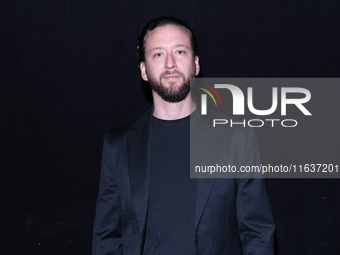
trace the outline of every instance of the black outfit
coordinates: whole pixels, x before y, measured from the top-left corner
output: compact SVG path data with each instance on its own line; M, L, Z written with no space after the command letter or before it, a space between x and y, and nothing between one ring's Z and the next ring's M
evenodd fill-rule
M161 228L157 224L157 219L149 215L158 212L150 207L157 207L158 202L162 213L166 213L166 202L173 203L184 203L164 194L155 194L149 190L157 187L157 173L155 169L165 170L165 167L156 167L157 162L151 162L151 155L155 153L152 148L152 108L138 120L128 126L110 133L106 136L104 142L100 183L93 234L93 255L121 254L128 255L141 255L145 249L152 248L158 237L157 231ZM268 199L264 180L251 178L230 178L226 179L196 179L196 189L194 211L192 218L194 222L194 241L195 254L206 255L220 255L224 254L233 255L273 255L273 244L274 224ZM193 123L199 125L202 136L212 147L217 144L222 145L224 149L213 154L209 153L206 148L198 143L196 148L198 159L203 159L211 154L219 165L231 165L236 166L261 165L256 139L252 129L241 127L231 128L222 133L211 134L211 123L195 121L202 118L196 113ZM177 225L189 218L184 211L179 218L174 219L163 216L158 217L163 224L171 225L173 219ZM184 231L182 226L173 226L181 232L182 237L190 238L192 231L190 227L191 223L187 221L188 231ZM169 245L179 246L181 241L176 239L174 234L165 233L171 237ZM161 244L159 248L164 249L169 244ZM166 197L167 201L160 201L158 197ZM154 234L146 232L148 228L153 230ZM185 209L190 212L191 204ZM188 197L193 194L189 192Z
M194 219L196 192L196 179L190 179L189 166L190 168L190 118L188 117L182 119L169 121L165 120L161 120L153 117L152 121L151 134L150 181L150 192L147 221L146 226L146 236L144 250L144 254L158 254L162 255L169 254L181 254L192 255L195 251L195 240Z

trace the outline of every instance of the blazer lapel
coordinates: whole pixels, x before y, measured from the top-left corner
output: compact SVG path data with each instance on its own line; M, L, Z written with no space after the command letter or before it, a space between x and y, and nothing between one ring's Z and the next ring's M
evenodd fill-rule
M132 201L134 207L139 229L141 236L144 236L145 230L145 224L147 215L149 192L149 185L150 151L150 116L151 116L149 112L143 116L137 124L143 124L139 126L137 125L136 131L131 133L128 137L128 155L129 173Z
M199 222L204 209L210 195L211 190L213 185L214 179L198 179L197 182L197 191L196 202L195 221L195 228L197 228Z
M221 136L217 133L213 132L206 120L200 117L196 110L196 115L194 115L192 120L191 137L191 168L197 165L203 166L214 165L220 162L221 157L221 153L216 146L216 145L220 143ZM196 210L195 215L195 227L197 228L201 217L212 190L214 178L198 178L197 181Z

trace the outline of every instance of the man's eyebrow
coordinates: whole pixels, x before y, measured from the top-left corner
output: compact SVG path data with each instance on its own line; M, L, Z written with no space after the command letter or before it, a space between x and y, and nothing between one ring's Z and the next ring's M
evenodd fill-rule
M175 48L184 47L190 50L191 48L188 46L184 44L178 44L173 47ZM159 50L161 50L165 48L163 47L155 47L151 49L150 50L150 51Z
M159 50L163 49L161 48L163 47L153 47L155 48L150 49L150 51Z
M185 47L185 48L189 49L191 48L187 45L183 44L177 44L179 45L175 45L175 48L181 47Z

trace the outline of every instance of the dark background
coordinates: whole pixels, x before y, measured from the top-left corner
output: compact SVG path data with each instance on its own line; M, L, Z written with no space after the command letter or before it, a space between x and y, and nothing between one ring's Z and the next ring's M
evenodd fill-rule
M135 52L138 34L149 19L160 15L175 15L189 23L196 33L200 45L202 74L207 77L339 77L340 14L340 2L336 0L265 1L153 1L63 0L0 0L0 95L1 193L0 254L91 254L91 236L99 178L102 141L105 133L133 120L149 108L151 104L139 74L138 63ZM339 201L340 197L339 180L288 179L284 180L269 179L267 185L276 224L276 242L277 254L323 254L332 255L340 254L339 233ZM337 133L339 110L332 106L339 94L334 92L325 94L322 102L315 101L314 110L325 103L335 110L331 118L329 113L324 120L324 125L306 127L303 131L287 131L269 136L259 130L258 137L264 162L270 161L272 155L280 156L288 162L291 156L296 158L306 147L315 149L323 155L322 159L331 159L336 163L339 147L332 142L340 140ZM322 119L323 112L319 112L319 120Z

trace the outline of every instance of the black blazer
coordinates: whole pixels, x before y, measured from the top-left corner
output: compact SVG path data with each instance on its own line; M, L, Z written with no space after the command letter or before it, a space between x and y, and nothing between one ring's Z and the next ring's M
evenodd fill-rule
M93 234L93 255L116 254L133 255L142 254L148 205L150 150L150 129L152 113L152 108L139 119L128 126L107 134L104 142L100 183ZM251 254L265 255L273 254L273 242L274 224L268 199L264 180L259 178L225 178L213 179L197 179L197 189L195 219L196 229L195 245L197 254L207 255L224 254L228 255ZM260 160L255 136L251 128L230 128L223 140L218 134L208 135L207 139L213 143L225 142L224 150L218 155L209 153L202 148L202 157L213 156L222 165L230 164L235 166L260 164Z

